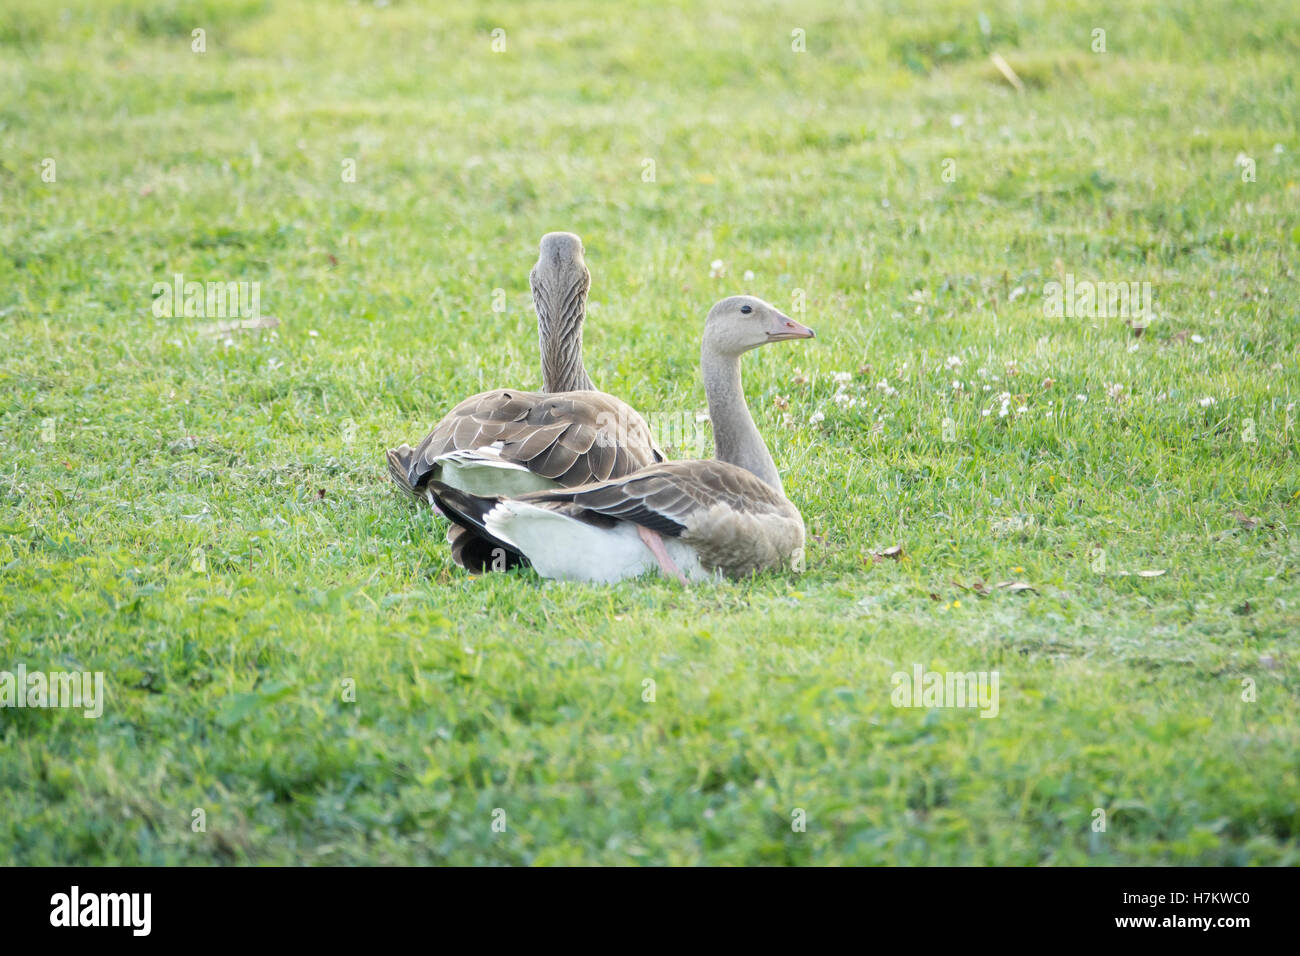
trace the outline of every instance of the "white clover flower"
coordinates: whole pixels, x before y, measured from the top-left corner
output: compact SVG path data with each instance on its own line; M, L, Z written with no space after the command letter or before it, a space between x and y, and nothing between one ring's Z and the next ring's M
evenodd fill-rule
M1191 339L1192 343L1200 344L1204 343L1205 339L1201 335L1197 334L1192 334Z
M1217 400L1212 397L1207 396L1200 399L1199 402L1200 406L1204 408L1208 408L1217 404Z
M743 275L743 280L747 282L753 281L755 278L755 273L751 270L746 270Z
M719 278L725 276L725 266L722 260L716 259L710 263L710 278Z
M1124 390L1124 385L1117 383L1113 383L1106 386L1106 395L1113 401L1119 401Z
M1078 402L1083 403L1087 403L1087 396L1083 394L1077 394L1075 397Z
M959 357L954 355L947 358L945 364L949 370L957 370L963 366L963 360Z
M844 371L832 373L832 379L835 384L844 384L849 382L853 379L851 373Z
M816 424L822 422L825 418L824 412L818 411L813 413L809 420L811 424Z

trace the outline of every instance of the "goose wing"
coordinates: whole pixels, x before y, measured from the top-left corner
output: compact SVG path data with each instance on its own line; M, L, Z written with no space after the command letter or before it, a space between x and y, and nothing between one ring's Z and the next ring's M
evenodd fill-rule
M450 453L490 449L493 457L523 468L565 487L621 477L665 458L654 445L644 419L626 403L605 393L594 391L551 393L501 389L474 395L453 408L407 457L407 484L417 491L437 472L439 458Z
M680 559L695 562L707 573L720 572L735 579L763 569L797 565L804 542L804 526L798 510L780 493L744 469L717 461L690 461L655 464L623 478L571 488L540 491L509 498L468 494L434 479L428 485L438 505L464 533L482 540L476 547L497 549L514 563L531 563L543 576L593 581L610 581L640 573L651 559L646 545L621 533L631 524L650 529L672 541Z
M537 492L521 496L519 500L555 510L597 525L626 520L666 535L692 537L691 532L724 515L744 516L758 521L799 519L797 509L780 493L746 470L715 459L658 463L618 479L571 488Z

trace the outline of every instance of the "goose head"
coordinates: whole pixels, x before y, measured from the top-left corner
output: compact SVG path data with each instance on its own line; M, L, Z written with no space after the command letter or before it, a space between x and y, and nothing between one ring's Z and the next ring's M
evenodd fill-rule
M771 342L815 337L813 330L797 322L764 300L752 296L740 295L723 299L713 306L706 319L703 343L704 350L720 355L735 356Z
M561 334L574 331L584 322L587 295L590 285L590 274L584 261L584 249L580 238L576 234L565 232L552 232L543 236L540 245L539 257L529 276L530 284L541 330Z

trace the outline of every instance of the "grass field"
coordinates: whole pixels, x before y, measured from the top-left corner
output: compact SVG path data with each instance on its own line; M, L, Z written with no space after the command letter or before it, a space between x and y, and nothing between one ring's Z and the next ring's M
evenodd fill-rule
M0 27L0 670L104 672L108 699L98 720L67 709L0 709L0 863L1294 864L1300 862L1300 582L1297 577L1300 195L1300 8L1279 2L1125 3L868 3L553 3L117 2L6 0ZM595 382L662 422L692 423L705 402L696 367L702 318L716 298L745 290L798 314L819 336L747 356L747 395L811 535L805 572L689 589L655 578L606 587L550 584L528 571L473 577L451 565L438 520L401 500L385 475L383 448L419 438L455 401L481 388L540 384L528 273L544 231L582 234L593 279L585 348ZM154 284L253 282L275 327L213 335L211 316L156 315ZM998 671L999 710L894 706L892 674ZM1150 282L1154 316L1055 314L1049 282Z

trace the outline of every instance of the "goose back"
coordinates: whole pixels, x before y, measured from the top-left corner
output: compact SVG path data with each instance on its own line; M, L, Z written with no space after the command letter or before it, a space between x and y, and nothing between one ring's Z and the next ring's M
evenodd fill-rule
M430 478L438 477L446 458L456 452L472 452L536 476L551 485L566 487L621 477L665 458L653 443L648 426L640 414L619 399L596 390L552 394L501 388L468 398L452 409L406 459L405 483L418 495Z

